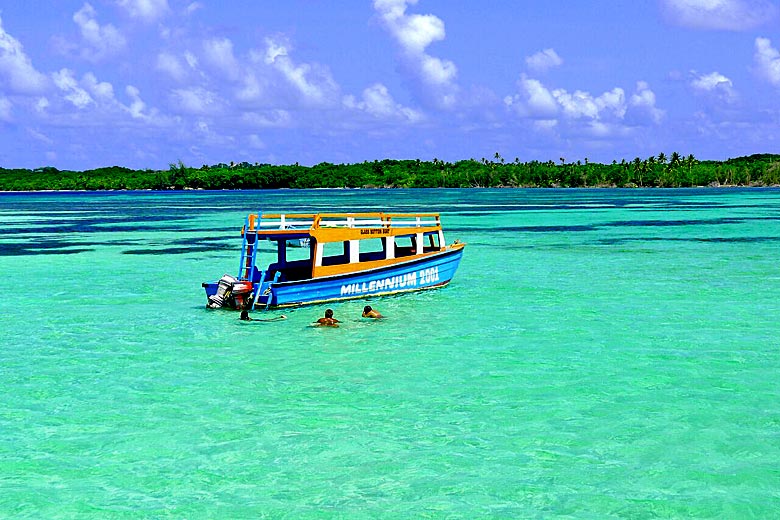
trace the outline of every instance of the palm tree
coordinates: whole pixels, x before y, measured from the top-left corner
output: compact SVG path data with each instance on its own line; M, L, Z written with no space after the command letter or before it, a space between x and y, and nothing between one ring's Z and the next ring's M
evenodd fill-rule
M676 152L673 152L670 158L669 165L670 169L673 169L677 167L681 164L681 157L679 153L675 151Z
M693 165L697 164L698 162L696 158L695 158L693 154L689 154L686 158L685 160L686 166L688 167L689 173L691 170Z

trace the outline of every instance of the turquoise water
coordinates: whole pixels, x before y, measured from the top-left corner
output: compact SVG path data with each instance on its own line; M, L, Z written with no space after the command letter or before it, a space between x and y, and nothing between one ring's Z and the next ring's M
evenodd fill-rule
M539 190L361 190L245 192L0 194L0 271L5 281L0 310L0 518L775 518L780 510L780 189L608 190ZM388 318L378 323L359 320L364 301L333 304L335 316L345 322L340 329L311 328L325 306L285 310L286 321L242 323L234 312L206 310L200 282L238 271L241 226L246 212L263 211L424 210L441 211L447 237L469 243L458 274L446 289L369 301Z

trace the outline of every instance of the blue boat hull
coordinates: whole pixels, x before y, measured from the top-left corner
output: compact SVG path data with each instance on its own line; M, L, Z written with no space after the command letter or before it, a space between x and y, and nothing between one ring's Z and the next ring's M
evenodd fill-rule
M464 249L460 248L442 252L434 255L388 266L359 272L305 280L273 283L261 294L257 295L255 302L256 307L285 307L394 294L403 292L416 291L441 287L449 283L458 268Z

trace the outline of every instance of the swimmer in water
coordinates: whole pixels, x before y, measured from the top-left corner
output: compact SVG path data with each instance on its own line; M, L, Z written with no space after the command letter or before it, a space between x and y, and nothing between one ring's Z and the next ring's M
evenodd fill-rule
M240 318L241 321L246 321L267 322L274 321L283 320L287 318L284 314L271 318L267 319L255 319L249 316L248 311L245 309L241 311Z
M384 317L382 314L375 310L369 305L366 305L363 310L362 315L363 318L368 318L379 319Z
M340 322L340 321L333 317L333 311L330 309L326 309L324 318L320 318L315 322L316 326L321 326L338 327Z

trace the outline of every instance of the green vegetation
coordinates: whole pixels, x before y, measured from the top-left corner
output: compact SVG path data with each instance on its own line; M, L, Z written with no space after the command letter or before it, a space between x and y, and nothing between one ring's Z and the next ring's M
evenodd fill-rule
M584 161L566 162L562 157L559 162L522 162L518 159L508 163L497 152L492 159L464 160L456 162L409 160L386 160L348 164L321 163L314 166L235 163L191 168L181 163L171 164L168 170L133 170L117 166L84 171L62 171L50 166L33 170L0 168L0 191L74 190L125 190L311 188L364 187L411 188L524 187L676 187L732 185L737 186L780 186L780 155L761 154L722 161L699 161L691 155L684 157L674 151L668 158L663 152L656 157L603 164Z

